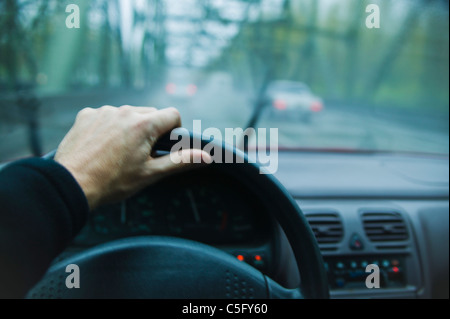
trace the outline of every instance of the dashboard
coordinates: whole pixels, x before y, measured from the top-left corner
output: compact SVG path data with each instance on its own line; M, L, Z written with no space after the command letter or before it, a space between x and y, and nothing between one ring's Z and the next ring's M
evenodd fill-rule
M326 265L332 298L448 298L449 277L448 273L449 239L449 162L447 157L434 157L387 154L356 154L289 152L280 152L279 157L279 170L276 175L302 209L316 236ZM116 239L133 236L173 236L194 240L217 247L254 266L286 287L296 287L301 282L290 245L277 223L271 216L259 194L211 166L184 173L168 178L125 201L101 208L91 214L88 224L68 249L58 260L89 247ZM367 264L379 265L381 273L381 289L368 289L365 285Z
M323 256L328 275L331 298L415 298L448 298L449 294L449 159L445 156L381 153L310 153L286 152L280 155L278 178L301 207L314 232ZM301 281L295 271L289 246L285 245L279 261L285 265L283 273L288 286L295 287ZM371 289L366 286L367 273L365 268L370 264L378 266L380 276L380 287Z

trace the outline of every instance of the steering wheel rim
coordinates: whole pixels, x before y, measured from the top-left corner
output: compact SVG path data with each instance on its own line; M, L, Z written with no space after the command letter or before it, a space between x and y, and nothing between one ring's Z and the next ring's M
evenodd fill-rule
M270 174L261 174L259 165L250 162L245 154L223 143L221 145L212 140L203 138L183 129L175 129L173 133L179 140L170 140L170 135L163 136L155 146L155 150L168 152L181 138L189 138L192 145L204 147L212 142L222 148L223 164L211 164L233 176L256 192L260 193L266 204L271 206L270 212L284 231L295 256L301 280L301 286L295 289L284 288L254 268L213 247L184 239L165 237L138 237L119 240L100 245L64 260L51 267L45 276L28 294L29 298L55 297L60 298L147 298L266 298L302 298L323 299L330 298L327 277L321 253L314 235L300 208L291 196L275 177ZM85 289L67 289L65 281L68 275L65 268L70 264L78 264ZM188 260L187 264L178 259L176 265L182 265L186 276L177 276L177 269L171 261L178 256L185 256ZM110 275L120 279L113 284L123 286L114 288L104 286ZM231 156L235 159L240 158L242 163L226 164L224 159ZM173 286L173 280L181 280L189 289L181 289L180 285ZM208 281L215 281L222 280L223 285L209 285ZM122 271L108 268L112 263ZM134 269L133 275L126 271L127 267ZM195 277L198 270L202 273L202 278ZM155 275L149 277L149 267ZM140 288L136 290L136 283L140 283ZM239 283L246 283L243 288ZM112 270L105 273L104 269ZM198 284L199 280L205 284Z

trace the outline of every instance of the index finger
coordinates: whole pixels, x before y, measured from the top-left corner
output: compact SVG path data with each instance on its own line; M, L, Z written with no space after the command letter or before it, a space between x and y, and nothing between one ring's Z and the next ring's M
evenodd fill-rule
M181 126L181 118L180 114L177 109L172 107L153 112L148 114L149 125L148 126L149 130L149 134L158 138L166 133L170 132L170 131Z

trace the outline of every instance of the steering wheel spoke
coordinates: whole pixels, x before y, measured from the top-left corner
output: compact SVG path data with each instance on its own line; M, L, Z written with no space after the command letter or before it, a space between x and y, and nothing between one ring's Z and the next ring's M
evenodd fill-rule
M304 297L302 293L300 288L290 289L284 287L277 283L277 282L266 276L265 275L266 284L268 288L268 297L271 299L304 299Z

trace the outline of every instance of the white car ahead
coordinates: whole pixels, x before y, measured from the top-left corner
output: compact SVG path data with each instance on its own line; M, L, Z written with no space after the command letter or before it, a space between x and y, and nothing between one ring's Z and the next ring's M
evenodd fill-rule
M265 99L267 102L270 116L286 117L295 120L299 120L303 122L310 122L313 114L321 112L324 110L323 100L312 93L310 88L305 83L290 81L273 81L267 87Z

